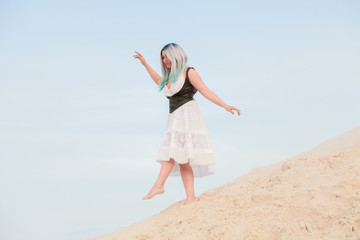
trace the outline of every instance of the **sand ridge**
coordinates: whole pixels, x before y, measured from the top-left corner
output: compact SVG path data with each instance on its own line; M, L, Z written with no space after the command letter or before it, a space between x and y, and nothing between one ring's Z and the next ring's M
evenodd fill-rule
M260 239L342 239L360 239L360 126L329 140L305 152L286 160L264 167L255 168L247 174L239 177L219 187L214 188L200 195L194 203L184 206L180 200L159 213L144 220L125 227L120 228L109 234L92 239L95 240L126 240L165 239L169 240L216 239L232 239L236 240L249 239L253 240Z

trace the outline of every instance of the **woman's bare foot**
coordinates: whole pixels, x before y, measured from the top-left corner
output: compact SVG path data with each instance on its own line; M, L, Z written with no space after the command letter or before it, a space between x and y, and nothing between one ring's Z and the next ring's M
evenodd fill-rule
M196 198L192 198L190 199L186 199L186 202L185 200L184 205L191 204L189 203L195 202Z
M165 191L164 192L164 187L156 187L154 186L149 192L147 195L142 198L144 200L153 198L155 195L164 193Z

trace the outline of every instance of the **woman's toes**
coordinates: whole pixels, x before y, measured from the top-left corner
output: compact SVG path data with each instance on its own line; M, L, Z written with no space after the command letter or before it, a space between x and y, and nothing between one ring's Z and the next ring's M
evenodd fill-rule
M164 193L164 188L160 187L161 188L155 188L153 187L148 194L144 197L143 196L143 200L148 199L150 199L154 197L155 195Z

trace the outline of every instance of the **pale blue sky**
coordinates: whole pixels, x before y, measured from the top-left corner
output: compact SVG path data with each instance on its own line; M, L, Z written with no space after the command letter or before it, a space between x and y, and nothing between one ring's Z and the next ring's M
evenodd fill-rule
M143 54L152 67L160 73L160 50L166 43L173 42L180 44L189 56L189 65L196 69L207 86L229 104L242 109L242 117L235 117L197 93L195 97L201 108L211 139L217 164L214 175L194 180L197 195L242 175L254 168L284 160L355 127L360 124L360 72L360 2L355 0L335 1L184 1L179 2L163 1L10 1L1 0L0 5L0 169L0 239L5 240L45 240L84 239L101 235L158 213L172 204L185 198L185 192L180 177L169 177L165 187L166 193L148 201L141 200L155 181L160 168L155 159L164 134L169 101L157 88L142 65L132 57L135 50Z

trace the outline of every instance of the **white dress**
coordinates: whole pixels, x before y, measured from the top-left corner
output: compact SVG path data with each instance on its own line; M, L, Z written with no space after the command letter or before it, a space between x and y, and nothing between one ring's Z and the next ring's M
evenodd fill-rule
M215 161L212 147L206 126L199 108L198 103L194 100L192 100L187 102L168 115L166 129L166 133L161 146L160 147L156 161L160 163L163 161L169 161L171 157L175 160L175 164L169 176L180 176L180 169L179 164L183 164L190 162L195 177L201 177L214 174L214 169ZM171 83L170 90L166 85L163 89L163 92L167 98L180 91L185 82L185 79L182 72L175 83Z

